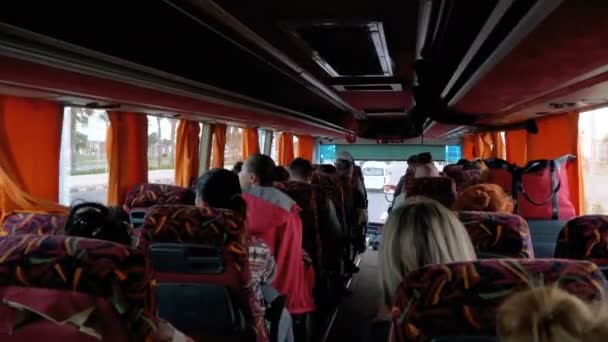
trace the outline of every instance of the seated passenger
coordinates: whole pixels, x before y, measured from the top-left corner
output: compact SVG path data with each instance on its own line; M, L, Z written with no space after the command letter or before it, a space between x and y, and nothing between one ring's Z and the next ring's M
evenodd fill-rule
M288 171L285 167L281 166L275 166L273 173L273 181L276 182L280 183L288 181L290 177L290 175Z
M465 188L458 196L454 206L454 210L459 211L480 211L506 213L513 213L514 207L514 203L512 199L499 185L493 184L477 184Z
M421 197L412 197L405 200L405 205L397 208L390 214L384 227L383 238L379 251L378 260L381 277L384 303L387 309L393 306L393 297L405 274L428 264L441 264L462 261L472 261L476 259L475 251L465 228L452 211L446 208L436 201Z
M129 223L129 218L126 212L119 207L107 207L101 204L88 202L76 205L72 207L65 224L65 233L69 236L74 236L104 240L129 246L132 245L131 227ZM158 334L160 342L183 341L194 341L176 329L168 322L160 318L158 322L159 329Z
M417 156L417 162L415 170L414 178L433 177L439 177L440 173L439 171L433 162L432 155L429 153L422 153Z
M358 224L359 219L355 205L354 196L354 190L352 184L354 165L349 159L337 159L334 164L336 168L340 184L343 190L344 209L347 238L349 242L347 248L348 263L345 266L347 273L356 273L360 270L354 263L354 261L356 256L355 249L350 247L360 234L360 228Z
M366 231L368 220L368 202L366 189L362 170L360 166L356 165L353 157L350 153L343 151L338 157L338 159L347 159L353 166L353 173L351 179L351 186L353 190L353 201L355 210L357 215L356 220L357 220L356 224L357 228L352 240L353 246L358 253L364 252L366 247L365 240Z
M247 227L249 233L262 239L269 247L277 263L277 275L273 285L283 295L287 296L287 306L291 314L302 314L314 311L315 307L311 289L306 282L302 249L302 225L299 215L299 209L295 202L281 191L273 187L275 164L271 158L265 155L258 154L249 157L245 162L239 178L243 192L242 196L247 204Z
M206 205L212 208L228 209L236 212L245 217L247 216L247 206L241 195L241 187L239 182L239 178L234 172L224 169L216 168L208 171L200 177L197 183L197 187L196 206L201 206ZM249 263L252 276L252 284L255 295L264 308L270 307L276 296L272 294L272 290L268 289L263 292L263 286L270 286L276 275L276 262L267 245L260 239L252 235L248 235ZM278 341L293 341L293 336L291 318L287 312L284 312L281 317L279 323ZM265 291L268 295L264 296Z
M200 207L206 205L212 208L228 209L236 212L245 217L247 216L247 206L241 195L241 189L238 176L231 171L219 168L215 168L208 171L199 178L197 185L196 205ZM265 303L262 293L262 284L270 284L274 278L276 270L276 265L274 259L270 253L268 246L258 239L251 237L249 240L249 258L253 281L253 286L256 296L261 303Z
M605 305L589 305L577 297L555 286L547 286L524 291L513 295L504 302L497 312L497 334L501 342L556 342L567 341L571 342L596 341L608 341L608 312Z

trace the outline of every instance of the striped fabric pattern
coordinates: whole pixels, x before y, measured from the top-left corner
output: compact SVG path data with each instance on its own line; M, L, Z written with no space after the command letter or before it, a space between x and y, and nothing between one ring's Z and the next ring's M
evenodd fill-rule
M492 259L473 262L464 262L442 265L429 265L408 274L397 291L394 306L391 313L394 329L394 341L430 341L434 336L476 335L495 336L496 312L501 303L511 294L538 285L547 285L556 283L562 288L586 301L601 300L607 284L605 279L596 265L586 261L551 259L528 260L524 259Z
M504 213L482 212L467 211L458 213L460 221L465 225L475 249L476 253L479 258L518 258L529 259L534 258L533 248L530 231L527 222L521 217L517 215Z
M129 331L136 341L151 341L155 339L157 328L155 314L156 310L153 273L147 260L139 251L107 241L56 235L11 235L0 241L0 287L13 286L44 288L75 291L92 295L110 300L113 306L120 315Z

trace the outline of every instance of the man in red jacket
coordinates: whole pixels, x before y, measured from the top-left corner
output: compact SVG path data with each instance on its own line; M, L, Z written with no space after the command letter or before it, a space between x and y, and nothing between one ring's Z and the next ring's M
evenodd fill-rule
M267 244L274 256L277 264L277 273L273 285L279 292L287 297L287 307L290 313L298 315L314 311L315 307L310 284L306 281L302 247L302 225L299 215L299 208L293 200L281 191L273 187L273 172L276 165L271 158L265 155L258 154L250 157L246 160L240 173L239 178L243 192L242 196L247 204L247 225L249 234L259 237Z

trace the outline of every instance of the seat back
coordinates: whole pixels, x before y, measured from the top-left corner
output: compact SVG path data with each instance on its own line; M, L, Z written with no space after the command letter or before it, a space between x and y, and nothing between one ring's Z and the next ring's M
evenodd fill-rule
M422 196L436 200L448 208L452 207L456 198L456 188L453 180L448 177L422 177L420 178L415 178L408 192L406 192L406 197Z
M339 186L337 176L332 174L329 174L318 171L313 173L312 184L320 188L321 191L325 191L330 198L335 208L338 218L344 229L346 228L345 222L344 199L344 194L342 188Z
M533 242L534 254L536 258L553 258L559 234L562 228L566 225L567 221L561 220L527 220Z
M195 197L195 192L191 189L177 186L162 184L143 183L136 186L125 195L125 201L123 205L123 209L128 212L131 218L131 222L134 228L140 228L143 223L143 218L148 209L155 205L194 205Z
M0 225L0 237L11 235L36 234L36 235L59 234L63 234L64 230L64 226L67 216L60 214L52 214L33 212L24 212L14 212L6 216Z
M464 211L458 213L459 218L464 225L468 232L476 252L478 258L518 258L529 259L534 258L534 251L529 229L525 220L517 215L504 213Z
M441 265L429 265L407 274L397 291L392 316L394 326L393 337L395 341L424 341L443 336L496 336L496 312L505 299L510 295L535 285L557 283L560 287L585 301L602 300L606 286L606 281L597 266L587 261L552 259L491 259L472 262L463 262Z
M455 183L457 191L459 192L467 187L481 182L481 169L477 168L467 168L463 165L452 164L444 167L443 172L444 175L453 179Z
M559 234L555 251L555 257L573 259L584 259L591 260L603 268L608 267L608 216L604 215L588 215L575 218L567 222Z
M152 207L147 214L140 237L140 248L149 252L157 274L158 283L163 288L158 297L161 317L164 313L176 320L171 322L177 327L182 327L187 334L202 337L213 337L231 335L226 338L233 338L236 334L242 338L253 337L260 341L267 341L267 334L261 309L252 289L244 218L232 211L174 205L162 205ZM208 317L208 312L216 310L223 313L236 312L232 307L232 302L244 315L247 325L245 332L238 328L243 325L236 321L224 321L221 325L215 321L218 317ZM217 294L223 291L230 294L230 302L220 298L210 299L198 295ZM188 306L186 312L180 312L179 303L189 302L201 304ZM219 328L228 326L234 327L230 333ZM235 314L222 316L226 319L239 316ZM201 320L198 324L193 324L193 319ZM218 306L210 308L211 304Z
M0 327L0 339L4 341L16 336L26 340L30 335L56 337L75 337L52 321L62 321L77 314L87 314L95 320L90 327L85 319L74 324L88 327L87 331L92 331L102 335L104 341L124 338L141 341L156 338L156 306L154 298L153 274L143 253L125 246L101 240L55 235L12 235L0 241L0 288L2 319L10 321L18 311L31 313L30 318L37 317L15 329L15 336L4 336ZM79 335L83 341L88 341L87 336ZM93 306L93 312L86 311ZM48 318L43 319L42 313ZM95 324L101 324L101 329Z
M321 243L319 234L319 230L317 206L317 192L314 186L311 184L293 181L288 181L283 183L280 189L293 199L300 208L300 216L302 223L303 230L302 239L303 248L313 260L313 264L317 272L319 268L321 257Z

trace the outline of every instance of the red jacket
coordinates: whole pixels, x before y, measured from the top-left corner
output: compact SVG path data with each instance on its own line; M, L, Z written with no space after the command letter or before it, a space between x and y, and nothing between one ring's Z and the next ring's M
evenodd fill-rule
M315 307L311 289L306 281L302 249L302 225L299 215L299 208L293 200L278 189L271 187L252 187L244 191L242 195L247 204L247 224L248 234L259 237L267 244L274 256L277 264L277 272L273 285L279 292L287 297L287 308L291 314L301 314L314 311Z

